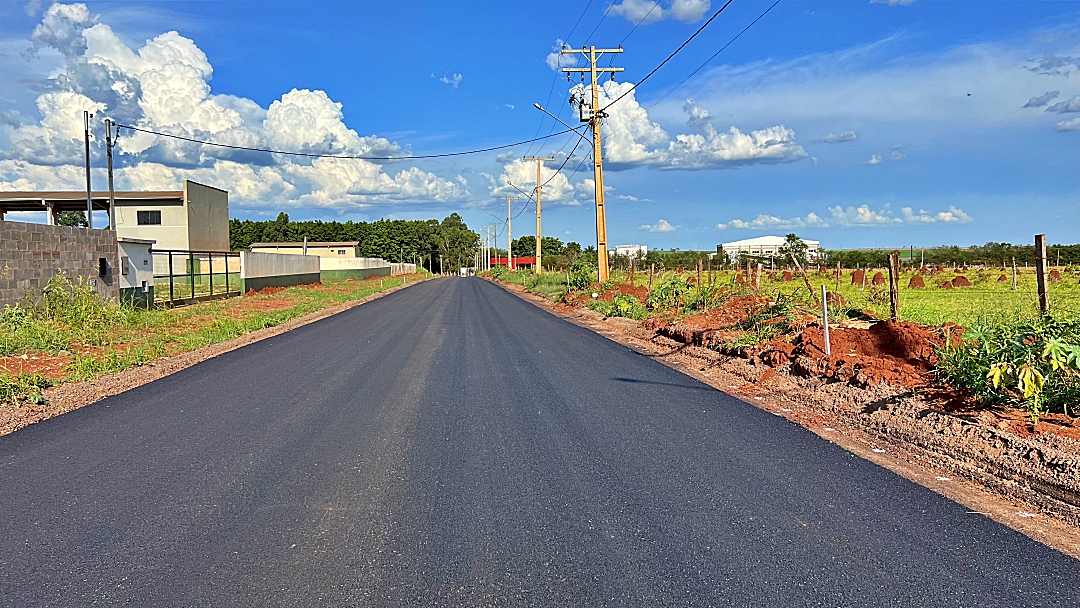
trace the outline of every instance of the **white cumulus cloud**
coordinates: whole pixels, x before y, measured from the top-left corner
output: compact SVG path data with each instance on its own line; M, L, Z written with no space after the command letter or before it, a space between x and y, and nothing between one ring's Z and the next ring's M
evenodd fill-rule
M640 229L647 230L651 232L672 232L679 228L666 220L661 218L654 224L647 224L640 226Z
M845 206L838 205L828 208L828 214L824 217L812 212L803 217L783 218L774 215L762 214L750 220L733 219L728 222L716 224L718 229L738 229L764 231L808 228L893 226L941 223L970 223L974 218L956 206L950 205L946 211L932 212L921 209L916 211L911 207L901 207L899 215L894 214L888 204L876 210L870 208L868 203L856 206Z
M243 97L213 94L209 84L214 70L205 53L193 41L173 31L160 34L136 48L127 46L116 33L84 4L52 4L30 36L34 49L54 49L64 56L65 66L52 75L53 87L37 98L38 122L21 119L7 132L11 148L0 151L0 189L77 189L84 186L71 178L82 171L82 111L94 112L92 153L95 166L100 166L104 153L101 121L106 118L147 130L230 145L332 155L389 157L406 155L408 150L378 135L361 135L346 125L343 107L321 90L292 89L266 107ZM224 148L122 129L117 145L117 187L137 189L176 189L185 178L228 189L237 204L268 207L305 205L338 207L400 202L444 202L464 200L470 195L462 176L447 179L413 166L389 172L383 163L357 159L295 157ZM454 87L462 81L459 73L443 77Z
M831 133L819 139L813 141L820 143L839 143L853 141L858 138L857 134L853 131L845 131L838 134Z
M609 14L620 15L635 24L648 25L666 19L675 19L690 23L701 20L711 7L711 0L675 0L663 3L659 0L622 0L609 8Z
M1056 129L1060 131L1080 131L1080 117L1068 120L1059 122L1056 125Z
M709 113L691 98L686 100L683 109L688 116L687 125L700 129L701 133L678 134L673 138L657 123L650 121L646 110L636 101L632 84L609 81L604 83L600 97L600 104L609 115L606 122L605 159L613 170L644 166L670 170L730 169L752 164L773 164L797 161L807 156L805 149L796 141L794 131L781 125L772 126L746 133L732 125L725 131L717 130ZM579 85L571 90L576 99L581 99L585 89Z
M873 154L867 164L874 165L878 164L882 162L882 156L879 154Z

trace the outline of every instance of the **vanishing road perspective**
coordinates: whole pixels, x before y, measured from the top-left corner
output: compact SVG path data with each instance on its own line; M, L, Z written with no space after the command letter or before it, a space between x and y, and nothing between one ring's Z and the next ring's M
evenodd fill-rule
M442 278L422 283L295 330L232 351L146 385L0 438L0 606L1080 606L1080 563L848 452L803 428L738 400L584 328L571 324L480 278Z

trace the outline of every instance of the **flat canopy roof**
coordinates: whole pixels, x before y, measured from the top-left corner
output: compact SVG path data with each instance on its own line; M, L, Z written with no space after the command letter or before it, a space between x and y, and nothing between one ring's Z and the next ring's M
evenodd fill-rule
M301 242L283 242L255 243L251 244L249 248L284 248L303 247L305 243ZM319 242L309 241L306 246L310 247L351 247L359 245L359 241L345 242Z
M51 206L58 211L84 211L86 207L86 191L10 191L0 193L0 212L25 211L42 211ZM159 202L166 201L183 203L183 191L151 191L149 192L115 192L114 196L117 201L129 202ZM108 210L109 195L107 191L94 191L92 195L93 208L97 210Z

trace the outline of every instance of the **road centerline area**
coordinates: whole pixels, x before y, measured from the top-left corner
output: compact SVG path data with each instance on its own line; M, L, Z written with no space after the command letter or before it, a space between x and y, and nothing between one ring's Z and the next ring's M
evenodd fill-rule
M282 335L230 352L129 392L0 438L0 605L279 606L1080 606L1080 563L858 457L796 426L550 314L479 278L448 278L422 283Z

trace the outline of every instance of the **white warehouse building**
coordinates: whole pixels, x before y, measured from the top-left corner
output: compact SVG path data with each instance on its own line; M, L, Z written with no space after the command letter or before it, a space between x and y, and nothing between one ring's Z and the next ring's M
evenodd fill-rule
M717 254L726 256L728 260L735 260L741 254L765 257L774 257L779 255L779 250L786 242L786 238L779 236L764 236L721 244L717 248ZM808 248L807 257L811 260L816 260L820 252L820 245L819 241L803 239Z

